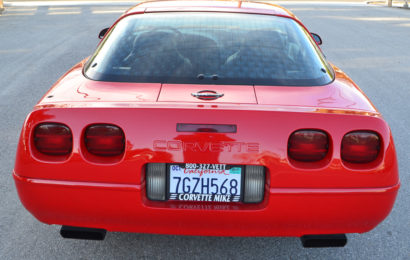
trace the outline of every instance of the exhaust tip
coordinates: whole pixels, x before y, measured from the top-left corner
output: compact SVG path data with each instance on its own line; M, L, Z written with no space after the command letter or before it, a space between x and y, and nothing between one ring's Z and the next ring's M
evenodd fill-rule
M301 237L301 240L303 247L308 248L332 247L344 247L347 243L347 238L345 234L331 234L329 235L306 235Z
M76 239L97 240L104 240L104 239L106 235L106 230L104 229L86 228L82 227L62 226L60 230L60 234L63 238Z

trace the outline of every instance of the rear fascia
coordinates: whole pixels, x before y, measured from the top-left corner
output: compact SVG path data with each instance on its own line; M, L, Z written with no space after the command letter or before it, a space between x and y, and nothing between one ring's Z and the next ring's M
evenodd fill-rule
M78 107L42 108L32 112L24 125L18 147L14 176L18 192L23 205L38 219L44 223L105 229L111 231L196 235L239 236L298 236L313 234L360 233L370 231L387 216L393 206L399 185L396 159L393 141L387 124L376 114L337 110L333 111L308 108L270 108L254 105L238 106L218 104L208 105L180 104L177 109L175 104L151 103L133 107L113 108ZM260 204L214 204L198 202L156 202L147 200L145 186L145 164L156 163L217 163L241 165L263 165L266 169L265 199ZM104 161L85 156L82 146L82 133L88 124L109 123L121 127L126 137L126 147L123 157L117 161ZM331 156L326 163L310 164L295 164L287 159L287 139L293 131L306 128L322 129L327 132L332 140ZM39 158L33 152L31 136L36 124L49 121L63 122L70 127L73 133L73 153L64 161ZM383 140L381 156L376 164L360 167L345 165L340 159L340 145L343 135L351 130L370 129L378 132ZM237 133L181 133L176 131L176 123L196 123L233 124L237 126Z
M311 108L300 109L280 108L263 111L259 105L243 105L240 111L238 105L207 104L169 104L160 102L162 104L139 104L135 107L121 108L44 108L32 112L24 125L18 147L15 170L19 175L32 178L113 183L140 184L142 179L141 172L146 163L162 162L175 163L217 163L247 165L264 165L271 173L271 187L282 188L339 188L388 187L398 183L397 166L394 146L389 127L381 117L362 114L351 114L347 111L316 110ZM125 132L126 144L124 155L116 161L95 160L85 154L82 135L86 125L113 123ZM289 136L298 129L319 129L329 134L331 145L330 157L326 163L295 164L288 160L287 145ZM49 121L66 124L71 129L73 136L73 148L71 154L65 161L36 157L32 136L34 127L40 123ZM340 147L342 138L347 133L356 130L370 130L378 132L382 139L383 146L377 161L367 165L347 165L340 160ZM178 123L217 124L231 124L237 126L237 133L180 133L175 130ZM234 106L238 109L227 109Z

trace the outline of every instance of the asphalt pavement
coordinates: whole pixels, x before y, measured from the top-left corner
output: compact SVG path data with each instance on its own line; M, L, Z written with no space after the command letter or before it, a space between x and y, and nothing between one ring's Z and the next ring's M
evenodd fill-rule
M39 222L26 211L19 201L11 174L20 130L26 116L46 91L62 74L79 61L93 52L98 42L98 34L101 29L109 26L129 6L125 5L117 6L20 6L8 7L0 17L0 209L0 259L112 259L116 258L193 259L342 259L410 259L410 151L410 118L408 114L410 110L410 10L362 5L324 3L320 4L298 3L285 3L307 26L311 31L322 35L323 49L329 60L348 73L370 98L391 126L396 145L402 184L394 209L386 220L371 232L363 234L348 234L348 246L343 248L303 249L298 238L250 238L182 236L122 233L108 233L104 242L65 240L58 235L59 227L46 225Z

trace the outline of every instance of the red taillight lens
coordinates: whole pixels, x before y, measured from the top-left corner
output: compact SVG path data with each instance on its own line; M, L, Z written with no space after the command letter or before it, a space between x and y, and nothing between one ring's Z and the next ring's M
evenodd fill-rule
M51 155L67 155L71 153L72 149L72 134L70 129L66 125L55 123L43 123L35 127L34 133L34 145L38 151L44 154Z
M356 132L351 132L345 135L343 138L341 146L341 154L342 160L347 162L354 163L368 163L374 161L378 156L380 149L381 143L379 135L374 132L368 131L354 131Z
M288 156L292 159L298 161L310 162L319 161L325 158L328 152L329 142L328 136L325 132L317 130L298 130L291 135L288 142Z
M123 131L118 127L113 125L101 124L93 125L88 127L85 132L85 145L87 150L92 154L100 156L114 156L119 155L123 153L125 148L125 139Z

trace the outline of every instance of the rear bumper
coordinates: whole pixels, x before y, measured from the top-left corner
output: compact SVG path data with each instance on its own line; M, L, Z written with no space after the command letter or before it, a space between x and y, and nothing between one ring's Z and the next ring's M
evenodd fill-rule
M389 213L393 206L400 184L389 187L379 188L345 189L312 189L270 188L265 196L265 202L260 205L234 205L193 203L153 203L146 200L144 186L139 185L96 183L60 181L26 178L13 173L18 193L23 204L38 220L48 224L53 224L106 229L111 231L188 235L241 236L300 236L308 234L322 234L361 233L369 231L379 224Z

